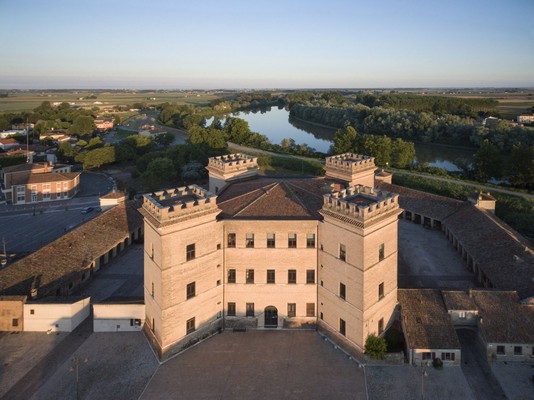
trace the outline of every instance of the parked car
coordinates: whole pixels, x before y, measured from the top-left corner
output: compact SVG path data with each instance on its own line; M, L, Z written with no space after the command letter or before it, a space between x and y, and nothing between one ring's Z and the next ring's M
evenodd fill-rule
M81 213L83 214L87 214L94 210L94 207L86 207L82 209Z

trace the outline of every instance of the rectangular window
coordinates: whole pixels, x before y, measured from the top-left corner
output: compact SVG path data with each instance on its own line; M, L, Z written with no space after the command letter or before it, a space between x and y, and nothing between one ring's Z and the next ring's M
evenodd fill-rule
M196 293L196 283L194 282L187 284L186 295L187 299L189 299L195 297Z
M346 261L346 248L344 244L340 244L339 251L339 259L343 261Z
M505 355L505 346L499 345L497 347L497 354L500 355Z
M227 275L228 273L228 283L236 283L236 270L234 269L229 269Z
M456 360L455 359L455 353L447 352L442 352L441 355L441 360L452 361Z
M288 284L296 284L297 276L296 270L288 270Z
M246 272L246 283L249 284L253 284L254 282L254 269L247 269Z
M267 236L267 248L275 248L275 234L273 233L268 233Z
M522 346L514 346L514 355L522 355Z
M383 282L379 284L378 289L378 300L380 300L384 298L384 284Z
M230 233L228 234L227 247L230 248L235 248L236 246L236 234L234 233Z
M246 303L246 316L249 317L254 317L254 303Z
M194 317L186 321L186 333L189 334L195 331L195 319Z
M12 326L14 327L18 327L18 319L12 319Z
M307 236L307 248L315 248L315 234L313 233L308 233Z
M342 319L340 319L339 322L339 331L344 337L346 333L346 324L344 320Z
M275 270L271 269L267 270L267 283L270 284L274 284L275 282Z
M315 303L306 303L306 316L309 317L314 317L315 315Z
M321 312L320 315L320 319L323 320L324 318L323 319L324 315L323 317L323 312Z
M288 317L295 317L296 315L296 303L288 303L288 307L287 314Z
M382 317L378 322L378 333L379 335L383 333L384 329L384 320Z
M221 280L217 280L216 282L217 286L220 286L221 284Z
M461 311L460 313L459 311L459 318L462 319L466 319L466 313L465 311Z
M344 284L342 283L340 283L339 290L339 295L341 299L345 300L346 298L346 288Z
M189 261L195 259L195 244L190 244L186 246L186 261Z
M306 283L309 284L315 284L315 270L307 270L306 273Z
M432 353L430 352L423 352L422 355L422 359L425 360L432 360Z
M227 314L229 316L235 316L236 314L236 303L234 302L230 302L228 303Z
M30 309L30 314L33 315L35 314L35 310L34 309Z
M296 233L289 233L288 236L288 248L296 248L297 246L297 237Z
M247 233L246 236L246 248L254 248L254 234L252 233Z
M217 250L220 250L221 248L221 244L217 244L216 247Z
M384 243L380 244L379 249L379 261L382 261L384 259L385 251L384 244L382 244Z

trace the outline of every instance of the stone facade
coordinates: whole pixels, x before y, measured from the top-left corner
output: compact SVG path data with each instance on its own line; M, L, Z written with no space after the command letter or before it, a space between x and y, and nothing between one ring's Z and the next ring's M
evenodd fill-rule
M141 211L145 218L145 275L146 333L161 357L166 358L220 329L319 327L361 354L367 334L381 334L393 320L397 301L397 221L400 211L397 195L360 185L334 192L329 188L344 185L327 180L254 180L257 170L257 160L240 154L209 159L210 188L217 188L222 197L194 185L145 195ZM368 174L374 172L374 159L355 155L359 158L354 168L364 181L368 182Z

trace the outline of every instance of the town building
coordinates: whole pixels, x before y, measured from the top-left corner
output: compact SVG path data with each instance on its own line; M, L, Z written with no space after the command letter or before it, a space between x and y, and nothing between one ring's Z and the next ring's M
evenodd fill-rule
M54 166L47 163L26 163L3 168L1 172L2 182L2 191L7 202L14 205L29 204L69 199L75 196L79 189L80 172L71 172L71 166L58 164Z
M8 138L4 139L0 139L0 149L4 151L5 152L12 149L17 148L20 144L16 139L12 138Z
M141 239L143 234L142 218L137 210L138 204L126 201L123 193L113 192L103 197L105 205L112 207L29 255L5 267L0 269L0 330L8 331L37 330L69 330L81 322L77 311L83 308L85 316L89 315L86 301L79 303L82 299L65 301L61 297L71 297L77 287L88 282L95 273L128 247L132 243ZM65 320L61 323L52 321L60 314ZM25 328L25 320L29 325Z
M517 116L517 122L520 123L534 123L534 114L532 115L521 115Z
M375 166L373 158L350 154L326 158L326 178L282 179L257 176L257 158L236 154L209 159L210 191L194 185L145 195L141 211L145 218L145 276L146 333L161 356L167 357L219 329L302 327L316 326L326 334L342 342L359 357L363 352L365 339L370 334L381 334L394 321L397 284L397 220L400 212L397 195L357 183L373 184Z
M113 117L102 117L100 116L96 118L94 122L97 130L102 131L106 131L112 129L114 125L114 121Z

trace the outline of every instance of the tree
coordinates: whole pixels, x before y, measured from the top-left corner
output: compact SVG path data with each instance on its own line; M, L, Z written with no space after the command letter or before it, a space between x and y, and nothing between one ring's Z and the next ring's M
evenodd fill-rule
M510 155L509 164L510 181L514 186L523 187L530 189L534 188L534 146L528 147L517 145L513 147Z
M166 146L170 145L174 142L175 138L174 134L170 133L171 132L168 132L157 135L154 139L154 142L159 145L162 146Z
M104 146L104 142L102 141L100 137L95 137L91 139L90 140L86 147L88 150L96 148L103 147Z
M84 168L85 170L89 169L98 168L103 165L115 162L115 148L112 146L106 146L108 147L99 148L86 152L83 162Z
M170 159L161 157L150 161L145 171L142 175L143 180L148 189L152 191L157 189L161 186L163 182L174 180L176 177L176 170L173 163Z
M331 149L331 154L340 154L350 152L358 152L358 135L356 129L350 125L346 125L343 129L339 129L335 134L334 140L334 144Z
M225 122L224 126L224 130L228 136L228 140L234 143L241 144L247 144L251 134L251 131L248 122L242 119L238 118L228 118Z
M81 136L88 133L92 133L96 128L94 123L94 119L90 116L82 116L77 117L74 121L73 125L69 128L68 132L73 135Z
M416 158L416 154L415 150L414 143L405 141L399 138L397 138L393 143L393 147L391 161L393 166L403 168L412 164Z
M75 156L75 152L72 146L69 142L63 142L59 145L58 154L58 155L62 161L64 161L68 158L74 157Z
M474 157L474 171L478 179L485 181L492 177L497 178L502 176L502 160L499 151L496 146L489 142L489 140L485 139Z
M370 334L367 338L365 344L365 354L374 359L383 359L386 353L387 349L387 344L385 338L379 337L374 334Z

